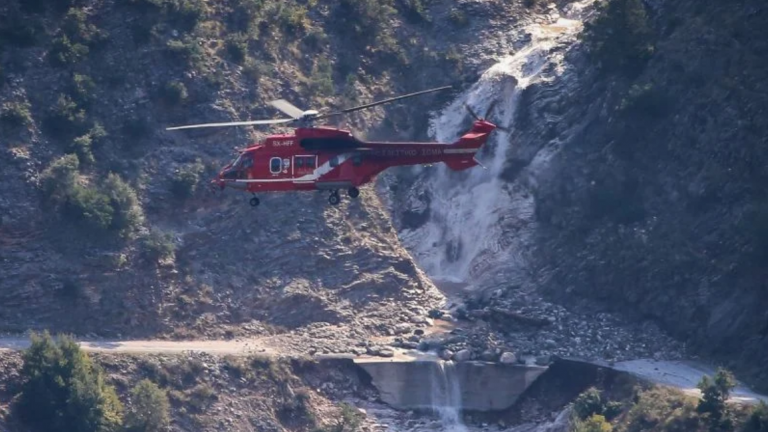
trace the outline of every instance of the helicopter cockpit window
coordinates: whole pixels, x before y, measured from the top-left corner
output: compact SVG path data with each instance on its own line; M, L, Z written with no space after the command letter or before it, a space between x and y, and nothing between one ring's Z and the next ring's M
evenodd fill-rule
M252 154L244 154L241 163L241 167L244 168L251 168L253 165L253 158Z
M304 164L304 157L296 157L295 160L295 167L298 168L303 168Z
M270 172L273 174L279 174L282 168L282 159L278 157L272 157L270 161Z
M235 169L239 168L243 160L243 155L241 154L237 156L231 164L231 168L235 168Z

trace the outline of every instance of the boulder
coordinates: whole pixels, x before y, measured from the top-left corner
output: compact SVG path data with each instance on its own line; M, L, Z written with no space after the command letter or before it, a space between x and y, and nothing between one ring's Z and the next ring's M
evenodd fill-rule
M505 364L513 364L517 362L517 358L516 355L510 352L504 352L501 356L499 362Z
M459 351L453 356L453 360L459 362L467 361L470 360L472 355L470 350L466 349L464 349Z

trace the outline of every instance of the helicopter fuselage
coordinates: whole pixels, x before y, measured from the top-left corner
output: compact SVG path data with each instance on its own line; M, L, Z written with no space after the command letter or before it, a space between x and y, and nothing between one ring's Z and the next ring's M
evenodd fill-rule
M371 181L388 167L437 163L442 162L454 170L462 170L478 165L474 157L496 126L484 120L476 120L470 130L454 143L425 142L370 142L359 140L348 130L327 127L299 128L292 134L271 135L258 144L242 150L236 160L225 167L214 182L222 188L229 187L254 193L286 191L327 190L337 194L339 189L347 189L351 196L359 193L357 188Z

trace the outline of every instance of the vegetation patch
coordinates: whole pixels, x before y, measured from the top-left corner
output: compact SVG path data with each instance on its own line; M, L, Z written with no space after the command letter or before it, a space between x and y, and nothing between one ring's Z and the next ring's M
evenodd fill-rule
M729 371L719 369L713 377L704 376L697 386L702 392L702 398L687 395L678 390L662 386L654 386L646 389L636 388L632 399L621 402L605 400L603 393L595 388L588 389L575 400L572 407L573 416L571 430L575 432L721 432L768 432L768 406L763 403L756 406L746 406L726 403L735 384L735 380Z
M648 17L642 0L601 0L597 5L598 17L592 22L586 23L584 31L581 36L589 47L594 59L607 71L616 71L628 74L635 74L641 71L654 52L655 48L654 36L650 26Z
M11 102L3 105L0 111L0 121L7 125L14 127L18 127L30 124L32 123L32 119L29 102Z
M42 173L40 187L45 199L65 216L98 231L110 231L126 237L132 235L143 222L143 214L134 190L116 174L110 173L100 187L94 187L84 183L79 173L80 163L78 155L68 154L53 161Z

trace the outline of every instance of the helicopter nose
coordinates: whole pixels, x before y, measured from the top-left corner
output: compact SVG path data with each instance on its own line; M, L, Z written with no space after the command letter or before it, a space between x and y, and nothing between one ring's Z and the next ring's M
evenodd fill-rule
M211 189L215 189L218 187L222 191L225 187L225 182L224 182L221 174L219 174L216 178L210 181L209 186Z

